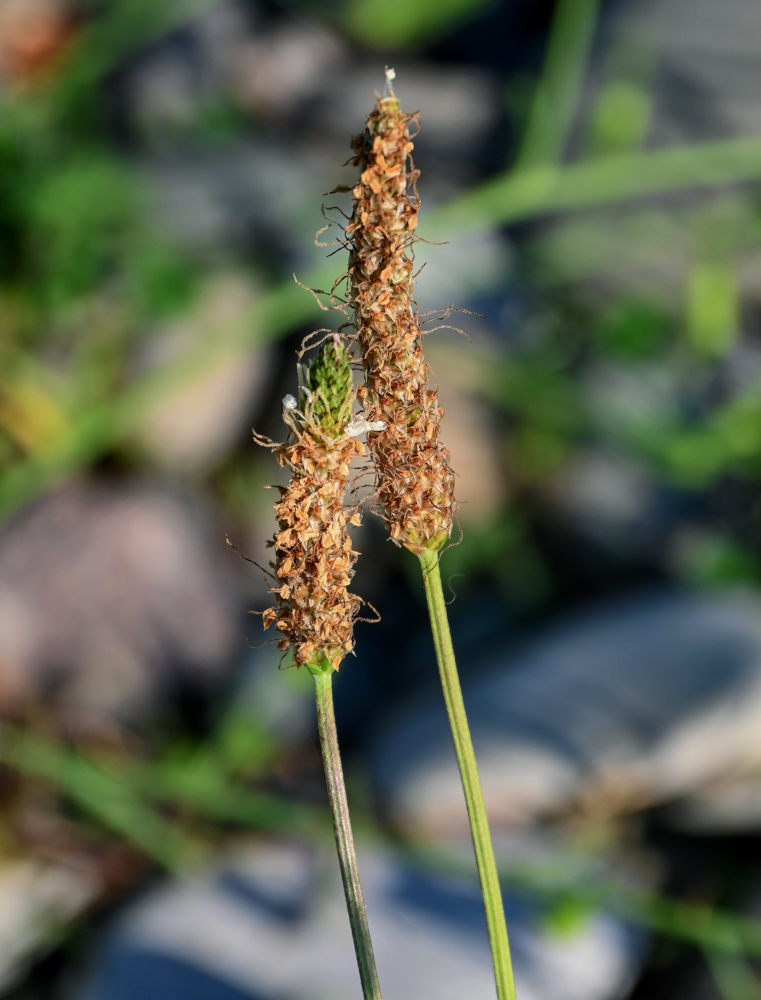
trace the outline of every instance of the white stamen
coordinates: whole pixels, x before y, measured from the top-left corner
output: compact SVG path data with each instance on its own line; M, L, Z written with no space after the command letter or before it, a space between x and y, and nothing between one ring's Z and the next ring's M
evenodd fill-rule
M378 432L386 429L387 425L385 421L380 420L374 421L368 421L363 418L358 418L350 421L345 430L346 435L350 437L358 437L365 433L372 432Z
M395 97L392 81L395 79L396 74L394 69L389 67L385 67L386 84L387 96L392 98Z

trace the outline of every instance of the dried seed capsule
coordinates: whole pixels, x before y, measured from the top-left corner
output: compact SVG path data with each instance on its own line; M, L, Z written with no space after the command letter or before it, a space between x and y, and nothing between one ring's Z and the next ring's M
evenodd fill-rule
M284 420L292 432L287 443L273 446L281 465L290 468L291 479L275 508L279 527L273 540L276 585L270 588L277 603L262 615L265 628L273 625L281 634L277 645L283 650L293 649L296 663L316 672L337 669L343 657L354 649L353 626L363 601L347 589L353 576L356 557L348 532L348 523L359 524L358 508L344 506L344 495L349 483L352 458L365 452L363 445L349 432L354 394L349 358L338 336L326 342L305 375L300 391L302 408L291 395L284 400Z
M362 133L353 139L354 162L360 168L360 179L353 191L353 213L345 232L351 243L349 267L351 297L366 376L363 398L367 420L385 422L385 429L367 437L378 473L378 496L392 540L416 553L440 548L450 536L455 509L453 473L449 465L449 454L439 440L441 415L437 391L428 386L428 369L423 356L419 319L413 297L413 240L419 204L415 187L418 175L409 158L413 147L408 129L415 116L403 113L394 94L378 99Z

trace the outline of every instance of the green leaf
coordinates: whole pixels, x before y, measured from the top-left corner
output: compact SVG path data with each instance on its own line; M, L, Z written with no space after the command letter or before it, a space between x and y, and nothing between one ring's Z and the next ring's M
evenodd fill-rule
M734 268L726 261L713 261L694 264L689 275L687 289L687 335L690 343L698 354L710 359L723 357L734 343L738 334L738 289Z
M372 48L381 49L390 46L409 46L424 41L428 41L487 10L494 5L494 0L417 0L413 3L391 3L386 0L350 0L345 9L344 25L356 39Z

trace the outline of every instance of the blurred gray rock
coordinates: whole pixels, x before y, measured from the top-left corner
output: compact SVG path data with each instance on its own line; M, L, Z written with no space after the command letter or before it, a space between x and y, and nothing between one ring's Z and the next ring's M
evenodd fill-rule
M761 6L751 0L724 0L719 6L712 0L645 0L641 2L621 5L614 31L630 44L655 54L658 80L655 98L653 132L660 141L692 140L742 134L757 134L761 128L761 115L752 82L761 70L761 56L757 42L761 26Z
M605 549L620 555L632 555L648 538L648 521L652 519L653 479L641 465L619 454L598 449L580 449L554 482L550 484L549 501L553 515L573 529L590 537Z
M358 995L359 983L335 855L327 846L317 854L299 846L259 846L200 876L161 887L137 903L112 928L85 988L74 995L76 1000L121 1000L138 996L145 1000L182 996L186 1000L349 1000ZM476 882L450 876L427 874L378 854L363 853L360 863L380 980L385 994L403 1000L427 996L448 1000L490 998L495 994L482 905ZM541 908L507 899L507 909L518 992L522 1000L600 1000L625 996L640 965L642 936L602 914L591 915L577 927L562 934L549 933Z
M62 928L81 915L97 898L100 888L95 877L83 865L42 862L38 860L4 858L0 866L0 989L3 993L19 980L32 960L47 948L53 947Z
M669 804L659 814L659 821L683 832L713 835L758 833L761 829L761 771L757 765L754 773L744 778L730 778L710 784L707 788Z
M494 344L484 344L485 338L480 336L477 344L470 344L452 331L440 330L426 340L426 355L433 381L439 389L441 403L446 415L446 443L457 478L456 487L458 518L462 525L481 523L496 515L504 490L500 463L501 437L482 398L483 372L498 359ZM442 322L458 325L468 320L455 314Z
M156 486L84 481L46 497L5 528L0 538L0 705L3 710L21 709L33 704L61 712L67 722L100 723L116 719L133 721L158 708L178 687L202 689L223 678L230 656L240 643L240 599L223 533L199 507Z
M174 148L142 160L140 170L149 191L150 207L156 219L174 237L194 251L210 254L223 248L226 255L236 252L250 256L253 251L272 266L280 257L277 270L286 276L288 264L304 256L311 265L319 256L313 244L314 233L323 223L320 208L324 193L338 183L335 168L344 152L343 148L329 159L315 150L307 158L297 155L289 142L277 137L259 136L254 143L238 136L221 146L207 145L189 157L183 148Z
M479 232L462 235L444 245L428 245L422 242L415 246L416 265L419 269L415 282L415 294L424 324L424 330L446 323L463 329L478 344L482 338L483 324L480 317L455 312L443 319L436 318L450 305L461 306L481 294L502 286L514 265L510 246L502 237L490 232ZM426 354L430 341L442 339L453 341L464 352L468 346L463 337L453 332L437 332L426 342ZM428 233L422 232L424 239Z
M166 471L183 475L197 475L215 467L235 444L247 437L251 417L272 373L272 345L258 344L244 350L224 345L225 338L234 343L234 333L252 323L256 298L249 280L236 273L223 273L208 281L192 313L156 333L141 364L144 370L180 367L190 355L201 353L202 361L176 385L170 384L160 396L145 406L135 431L135 441ZM218 345L209 351L208 344Z
M323 24L290 18L281 22L264 26L239 42L234 51L231 71L233 91L240 102L259 116L277 121L308 113L313 109L316 97L329 80L343 77L347 73L348 47L342 39Z
M264 639L255 632L256 639L238 664L238 673L234 704L237 711L249 711L251 718L257 718L272 734L282 747L311 746L315 739L315 712L313 679L306 670L293 667L279 669L284 657L274 644L259 646ZM268 605L271 599L268 594L261 606Z
M232 82L232 69L237 51L248 33L253 31L256 19L252 5L229 0L202 5L203 9L177 14L172 29L151 45L132 55L132 60L120 70L120 90L123 103L122 114L143 140L154 146L163 146L176 139L197 122L204 107L222 98Z
M602 817L625 813L694 793L723 778L751 773L757 765L761 724L761 600L749 594L709 593L700 595L665 593L624 599L566 619L511 654L503 654L492 669L464 689L489 816L496 830L531 825L572 811ZM388 720L371 750L379 806L395 827L432 835L465 834L467 822L444 707L437 701L409 705Z

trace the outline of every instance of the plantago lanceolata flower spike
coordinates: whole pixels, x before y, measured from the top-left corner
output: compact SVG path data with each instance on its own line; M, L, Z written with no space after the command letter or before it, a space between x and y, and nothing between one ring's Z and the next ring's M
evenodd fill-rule
M255 441L274 450L281 464L292 471L289 486L280 488L280 500L275 507L279 527L273 540L276 583L271 589L277 604L263 613L264 628L273 625L280 632L279 649L293 651L296 664L305 666L314 678L320 745L343 885L364 1000L382 1000L361 886L336 729L331 680L346 653L354 651L353 626L363 601L348 590L357 556L348 533L348 523L360 524L359 509L344 507L352 458L365 452L357 437L369 429L365 420L351 419L355 397L350 359L338 334L325 340L311 365L299 367L299 396L287 395L283 400L283 418L290 431L289 440L279 445L253 432Z
M423 357L421 329L413 294L414 241L419 206L416 189L417 173L411 162L410 126L417 117L403 112L392 89L393 71L387 71L387 96L379 97L362 133L353 139L354 161L362 173L353 191L353 213L345 232L351 244L349 271L351 297L367 382L361 391L368 420L384 422L386 428L367 439L377 467L379 499L392 540L418 554L439 549L450 536L455 508L454 481L448 453L439 440L441 415L437 391L428 386L428 368Z
M276 595L276 605L263 613L264 628L273 625L280 631L279 648L293 651L297 665L305 665L313 672L336 670L344 656L354 649L353 626L363 601L348 590L356 558L348 532L348 524L360 524L358 508L347 508L343 502L350 478L350 463L355 456L363 454L364 446L358 441L351 416L355 396L349 359L339 337L325 341L312 365L301 372L300 401L290 395L283 400L283 418L291 432L288 442L273 446L281 465L290 468L292 478L275 507L279 527L272 543L275 550L274 569L278 584L270 589Z

